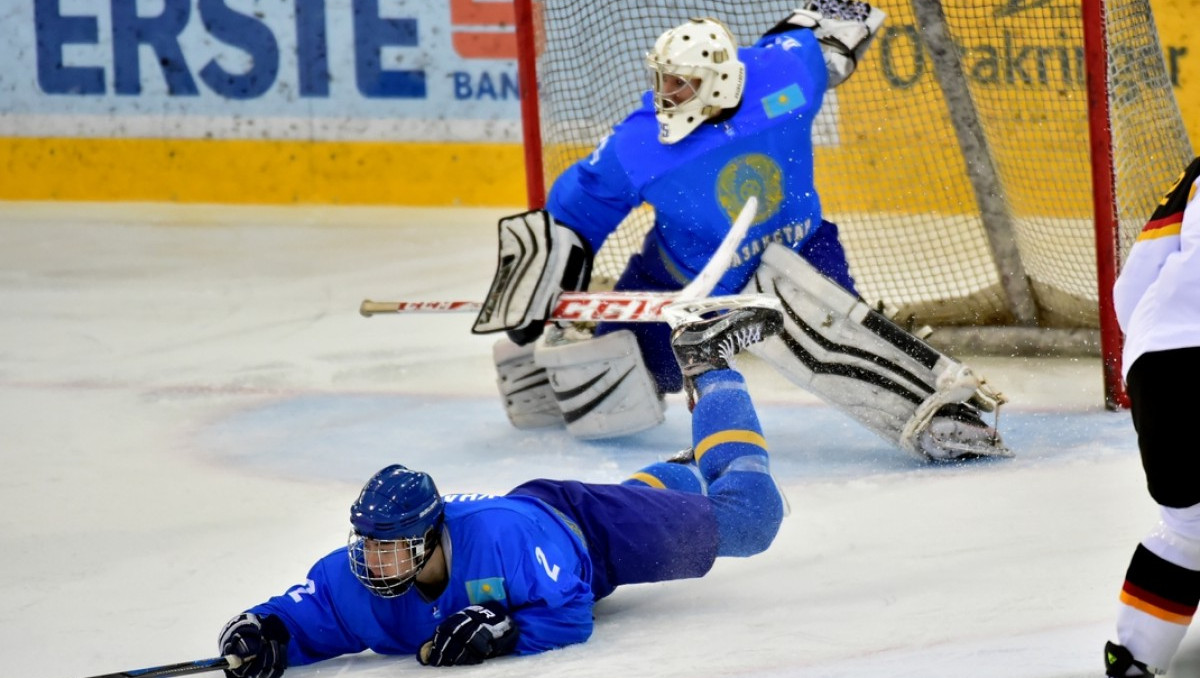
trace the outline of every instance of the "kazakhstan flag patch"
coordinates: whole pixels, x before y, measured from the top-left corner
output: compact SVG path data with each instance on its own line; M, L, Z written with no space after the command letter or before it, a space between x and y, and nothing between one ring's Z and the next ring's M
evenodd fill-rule
M476 580L468 580L465 584L470 604L478 604L490 601L505 601L507 596L504 585L504 577L494 577Z
M797 84L794 83L765 97L761 100L768 118L774 118L792 111L800 107L806 103L805 97Z

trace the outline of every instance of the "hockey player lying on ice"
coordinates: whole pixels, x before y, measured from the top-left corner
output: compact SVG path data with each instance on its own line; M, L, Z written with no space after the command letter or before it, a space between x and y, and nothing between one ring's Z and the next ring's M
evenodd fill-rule
M561 424L579 438L603 438L639 432L664 421L664 394L680 392L684 382L670 353L668 329L662 324L601 322L591 333L544 323L557 292L587 288L593 255L629 212L644 203L654 206L656 222L614 286L620 291L676 291L688 284L712 257L749 195L756 196L760 205L756 219L713 292L721 296L745 291L775 295L784 303L785 332L753 350L792 382L826 400L890 442L921 459L946 460L1010 454L995 431L979 417L1003 401L968 369L899 327L858 298L836 225L824 220L814 183L812 124L826 91L849 77L884 20L883 12L852 0L819 0L793 12L750 47L739 48L731 32L717 18L694 19L662 34L646 57L656 85L639 106L593 150L555 180L545 208L501 219L498 269L474 332L508 332L493 350L506 415L519 429Z
M769 473L766 444L741 374L730 368L734 355L750 344L780 331L782 320L777 303L764 297L763 302L681 322L671 336L681 371L698 395L692 418L692 447L669 461L652 464L618 485L539 479L522 484L505 495L439 495L431 476L393 464L368 480L350 511L350 542L316 562L305 583L233 617L220 633L220 653L234 656L227 674L236 678L279 678L286 668L369 649L381 654L416 655L422 664L440 666L474 664L505 654L532 654L586 641L593 631L592 605L620 585L699 577L707 573L718 556L746 557L762 552L773 542L783 515L783 501Z

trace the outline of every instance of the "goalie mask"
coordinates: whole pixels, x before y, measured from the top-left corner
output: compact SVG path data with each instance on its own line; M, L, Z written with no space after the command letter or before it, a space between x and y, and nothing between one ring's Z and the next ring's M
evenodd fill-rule
M652 88L659 127L659 140L665 144L673 144L684 138L706 120L739 103L743 92L746 67L738 60L736 39L722 22L712 18L695 18L662 34L645 58L652 75Z
M444 514L442 498L429 474L410 470L397 464L382 469L367 482L351 509L352 530L349 537L348 552L351 570L363 585L377 595L387 598L403 595L412 585L439 542Z

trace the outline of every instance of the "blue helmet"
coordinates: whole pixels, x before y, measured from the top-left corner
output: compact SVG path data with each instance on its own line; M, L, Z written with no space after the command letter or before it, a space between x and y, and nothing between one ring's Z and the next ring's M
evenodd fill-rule
M382 469L369 479L351 508L350 519L352 526L348 548L351 568L356 577L371 591L384 597L394 597L406 592L431 556L439 541L444 518L444 505L434 482L428 474L395 464Z

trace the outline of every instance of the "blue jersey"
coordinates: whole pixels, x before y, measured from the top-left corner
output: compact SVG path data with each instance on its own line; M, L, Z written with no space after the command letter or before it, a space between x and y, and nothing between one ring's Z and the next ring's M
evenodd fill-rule
M353 575L345 546L327 554L312 567L305 582L248 610L256 614L277 616L289 631L288 663L295 666L369 649L381 654L416 654L445 619L470 605L495 600L510 614L518 629L516 654L530 654L586 641L592 633L592 603L625 585L705 576L718 556L747 556L767 548L778 529L783 507L766 467L765 441L742 376L731 370L713 370L696 380L702 395L693 413L693 450L704 466L657 462L622 484L592 484L566 480L533 479L504 495L445 495L442 546L448 574L443 592L428 600L416 586L399 596L384 599L374 594ZM681 471L688 484L670 480ZM742 456L753 462L735 466ZM704 474L707 490L696 475Z
M746 285L769 241L779 241L797 251L821 223L821 205L814 186L811 129L825 92L827 76L819 44L809 29L765 37L752 47L738 49L746 70L746 85L740 105L732 113L700 126L676 144L666 145L658 141L658 128L651 92L645 95L642 106L617 125L589 156L574 164L555 181L547 201L547 211L587 240L595 252L630 211L644 202L655 207L656 222L646 242L644 256L662 259L649 266L664 270L681 288L705 266L750 194L759 197L759 213L715 293L736 293Z
M447 557L449 580L442 594L428 602L414 588L397 598L380 598L361 584L350 570L346 548L337 549L314 564L303 583L249 610L259 615L278 615L291 634L288 650L289 665L300 665L368 649L383 654L415 654L443 619L472 604L495 600L508 609L520 630L516 653L529 654L584 641L592 634L592 567L583 543L564 518L538 500L528 496L450 495L445 497L445 525L442 545Z

